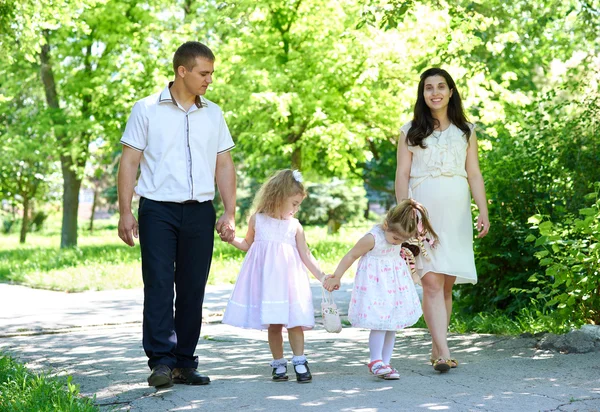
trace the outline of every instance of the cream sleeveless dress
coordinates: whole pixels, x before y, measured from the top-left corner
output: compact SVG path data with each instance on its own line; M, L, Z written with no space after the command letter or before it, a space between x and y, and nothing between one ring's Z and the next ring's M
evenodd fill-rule
M470 188L467 180L466 161L468 143L462 131L452 123L447 129L441 132L437 131L425 138L424 142L427 147L423 149L418 146L408 146L408 150L412 153L412 163L409 184L409 196L423 205L428 210L431 224L439 237L439 243L432 249L429 244L424 243L429 257L420 256L416 257L416 269L420 278L429 272L433 272L456 276L456 283L477 283L477 277L473 249L473 236L474 224L471 212L471 201ZM401 131L407 136L412 121L401 127ZM470 125L472 131L475 125Z

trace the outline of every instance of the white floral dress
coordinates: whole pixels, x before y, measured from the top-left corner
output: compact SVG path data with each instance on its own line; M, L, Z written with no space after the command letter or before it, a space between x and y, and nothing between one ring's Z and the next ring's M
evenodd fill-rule
M365 254L359 261L350 303L348 313L349 320L353 326L367 329L396 331L415 324L422 314L420 301L407 265L400 254L401 245L392 245L386 241L383 229L378 224L369 233L374 237L375 245L372 250Z

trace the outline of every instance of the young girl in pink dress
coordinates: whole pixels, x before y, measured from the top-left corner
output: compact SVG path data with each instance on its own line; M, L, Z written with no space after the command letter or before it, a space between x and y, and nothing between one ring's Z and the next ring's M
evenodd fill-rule
M287 169L277 172L261 188L254 201L255 212L249 219L248 230L245 238L236 238L230 243L239 249L247 252L223 318L221 322L238 327L262 330L267 329L269 346L273 356L272 367L272 380L277 381L287 381L287 361L284 357L282 328L286 327L293 354L292 362L298 383L309 383L312 378L304 352L304 330L312 329L315 324L311 290L305 267L320 281L325 276L307 246L303 229L298 220L293 217L306 195L300 172Z
M370 329L369 342L370 355L369 370L373 375L387 379L399 379L399 372L390 365L395 339L396 331L415 324L423 313L410 269L405 260L414 261L413 251L418 252L423 248L405 243L410 239L424 239L427 235L433 244L438 236L431 228L425 207L410 199L403 201L388 212L382 224L375 226L355 244L353 248L342 258L332 277L328 277L323 286L330 292L339 288L341 277L356 260L360 257L348 312L348 319L354 327Z

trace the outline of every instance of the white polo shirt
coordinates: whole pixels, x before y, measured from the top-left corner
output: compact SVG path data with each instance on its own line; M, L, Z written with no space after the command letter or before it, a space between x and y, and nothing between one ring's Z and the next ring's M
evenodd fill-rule
M202 201L213 200L215 192L215 172L217 155L229 151L235 146L219 106L201 96L197 96L196 103L187 112L173 99L169 89L171 83L163 91L140 100L135 103L120 142L143 153L140 165L141 171L135 191L140 196L159 201L184 202L190 200Z

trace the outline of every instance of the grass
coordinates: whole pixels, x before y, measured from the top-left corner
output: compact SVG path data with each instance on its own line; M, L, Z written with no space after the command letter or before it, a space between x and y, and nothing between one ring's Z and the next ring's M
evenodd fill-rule
M78 386L73 384L70 376L66 378L51 377L30 372L21 364L10 357L0 353L0 410L8 412L26 411L47 412L90 412L99 410L93 403L92 399L80 397Z
M61 250L58 246L60 242L60 224L55 217L43 232L28 234L26 245L19 245L17 229L13 234L0 236L0 281L16 283L38 288L74 292L88 290L106 290L142 287L139 244L132 248L125 245L117 236L117 220L115 216L111 219L95 222L96 229L92 235L86 230L80 230L77 248ZM306 235L313 253L320 262L323 270L328 273L332 273L341 258L372 224L366 223L361 226L343 227L337 235L327 235L325 227L305 227ZM209 284L231 284L235 282L245 254L232 246L216 240ZM245 234L245 228L237 228L240 235ZM350 278L354 275L351 269L346 276Z
M142 287L139 244L132 248L125 245L117 236L117 218L95 222L96 229L92 235L86 230L80 230L77 248L62 250L58 247L60 240L60 220L55 216L43 232L29 234L25 245L18 244L18 229L9 235L0 235L0 281L17 283L33 287L73 292L88 290L107 290ZM516 335L525 332L535 333L543 331L561 332L553 317L525 309L515 316L508 316L500 312L460 313L460 299L458 299L449 330L455 333L471 332ZM371 226L372 221L356 226L344 225L336 235L328 235L326 227L305 227L306 235L311 250L326 273L332 273L343 256ZM237 278L245 253L216 239L211 272L208 283L212 285L233 284ZM345 274L346 279L353 279L355 267ZM414 327L427 327L422 317ZM245 228L238 228L239 236L245 235Z

